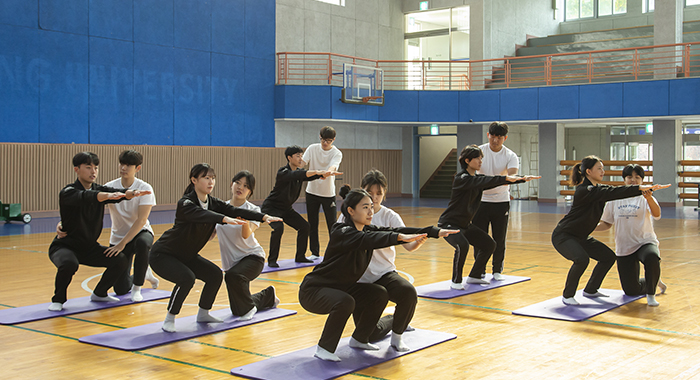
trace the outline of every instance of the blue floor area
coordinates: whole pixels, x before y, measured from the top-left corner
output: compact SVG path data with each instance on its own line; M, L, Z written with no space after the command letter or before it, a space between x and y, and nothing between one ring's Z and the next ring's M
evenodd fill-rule
M41 233L53 233L60 218L54 217L34 218L28 225L21 222L0 223L0 236L4 236ZM567 213L570 207L570 203L540 203L536 201L522 200L512 200L511 205L511 212L532 213L563 214ZM449 200L445 199L435 199L403 198L396 197L385 200L384 205L390 208L399 207L409 207L446 208ZM700 212L694 210L693 206L675 207L662 208L662 218L677 219L699 219ZM163 224L172 224L175 216L175 210L167 210L165 211L152 211L149 218L152 225ZM306 203L299 202L294 205L294 209L301 214L306 214ZM105 228L111 227L111 221L109 216L105 215L103 224Z

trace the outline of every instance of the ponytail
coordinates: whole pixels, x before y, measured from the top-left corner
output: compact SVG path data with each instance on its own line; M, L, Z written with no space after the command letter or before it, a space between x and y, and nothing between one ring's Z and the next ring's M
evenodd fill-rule
M184 192L184 196L185 195L194 191L194 185L191 180L192 178L196 178L195 179L209 175L215 176L214 169L210 167L208 163L201 163L193 166L189 174L189 183Z
M586 171L594 167L598 162L603 163L601 159L594 155L589 155L584 158L580 163L575 164L571 171L570 180L570 186L574 187L578 185L583 182L584 178L586 178Z
M339 196L343 199L345 199L347 195L351 190L351 188L349 184L344 184L339 191Z

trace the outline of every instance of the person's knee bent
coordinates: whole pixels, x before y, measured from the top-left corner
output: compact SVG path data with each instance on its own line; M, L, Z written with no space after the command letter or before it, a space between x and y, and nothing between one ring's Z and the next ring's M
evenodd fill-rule
M310 225L308 222L304 221L304 223L299 225L298 233L304 235L308 235L310 232Z
M143 236L139 236L134 242L135 254L139 255L148 254L152 245L153 241L152 236L149 235L151 234L146 234L151 237L150 239L147 237Z
M346 315L349 317L355 309L355 301L353 297L348 295L348 296L341 299L332 306L330 313L337 314Z
M79 265L78 261L71 260L62 262L57 268L58 272L64 273L72 275L76 273L79 267Z
M225 273L224 278L225 282L228 284L236 285L238 286L247 284L249 281L247 277L240 273L236 273L231 271Z
M284 223L282 222L274 222L270 224L270 226L272 229L271 235L272 234L282 234L284 231Z

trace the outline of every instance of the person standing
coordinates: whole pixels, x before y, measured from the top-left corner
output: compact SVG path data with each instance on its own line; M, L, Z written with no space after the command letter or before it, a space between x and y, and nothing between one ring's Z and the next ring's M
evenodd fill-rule
M90 297L91 301L100 302L116 302L120 300L107 294L108 289L113 286L120 274L126 270L129 261L123 253L111 251L97 242L102 231L104 214L104 204L115 203L150 194L148 190L116 189L94 183L99 171L99 157L91 152L80 152L73 157L72 161L77 178L75 182L64 187L59 194L60 229L67 235L63 237L56 235L49 248L49 258L57 268L54 296L49 307L49 311L61 311L67 299L67 289L80 264L106 268Z
M309 247L312 253L310 259L314 260L319 258L320 245L319 240L319 209L323 207L327 228L329 235L332 226L335 222L337 217L336 198L336 190L334 178L326 180L307 182L305 198L306 202L308 222L310 226L309 239ZM337 171L342 160L342 152L333 145L336 137L336 132L331 126L324 126L320 131L320 143L311 144L305 151L301 159L309 165L309 170L329 171L333 172Z
M499 281L506 280L502 274L505 254L505 248L510 206L510 186L504 185L491 189L484 190L479 208L473 219L473 224L477 227L488 233L490 224L492 236L496 244L492 259L492 267L493 279ZM503 144L507 140L509 128L505 122L492 122L489 127L487 135L488 143L479 146L484 155L479 173L490 176L503 175L514 176L518 174L519 162L517 155ZM487 254L475 247L475 257Z
M274 187L262 204L261 212L279 216L285 221L270 224L273 230L270 236L270 244L268 258L268 267L279 267L277 261L279 254L280 246L285 224L297 230L297 245L295 257L295 261L301 263L309 263L314 262L305 257L308 244L309 223L297 212L292 207L300 195L303 182L326 178L341 173L325 170L303 170L304 163L302 158L303 150L300 146L290 146L285 149L285 156L288 164L279 169L277 173Z

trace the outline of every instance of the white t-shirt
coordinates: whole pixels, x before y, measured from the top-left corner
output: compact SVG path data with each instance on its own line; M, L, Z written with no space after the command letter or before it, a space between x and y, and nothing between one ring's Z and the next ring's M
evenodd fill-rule
M519 161L517 155L511 150L505 146L498 152L493 152L488 143L479 146L484 155L481 168L478 172L485 175L495 176L498 175L508 175L508 169L515 168L519 168ZM481 201L493 203L500 202L510 202L510 185L503 185L492 189L484 190Z
M252 255L256 255L265 258L265 251L255 238L254 233L244 240L242 234L242 225L217 224L216 227L222 261L222 269L226 271L233 267L241 260L247 256ZM260 212L260 208L247 201L238 208ZM248 221L258 226L261 222L253 221ZM230 204L230 200L225 203Z
M658 246L659 242L654 231L651 211L645 198L641 195L635 197L610 201L606 203L601 221L614 225L615 230L616 256L627 256L633 253L643 245L651 243ZM654 219L660 219L660 217Z
M125 200L121 202L108 205L112 225L111 230L110 244L115 245L119 243L126 235L138 218L138 210L139 206L156 206L156 200L152 186L145 181L135 178L134 183L126 189L131 190L148 190L152 193L129 200ZM125 188L122 184L120 177L105 184L105 186L116 188ZM141 230L148 230L152 235L153 233L150 223L148 219Z
M383 275L396 269L395 262L396 252L394 246L373 250L372 258L368 267L358 283L373 283L380 279ZM378 212L373 215L372 222L373 225L384 227L406 227L399 214L392 210L382 206ZM341 213L338 222L344 222L344 217Z
M323 151L321 143L312 144L305 150L302 159L309 164L309 170L326 170L334 165L338 169L342 159L342 152L333 145L329 151ZM323 197L336 197L335 177L330 177L325 179L319 179L307 182L306 192L315 195Z

